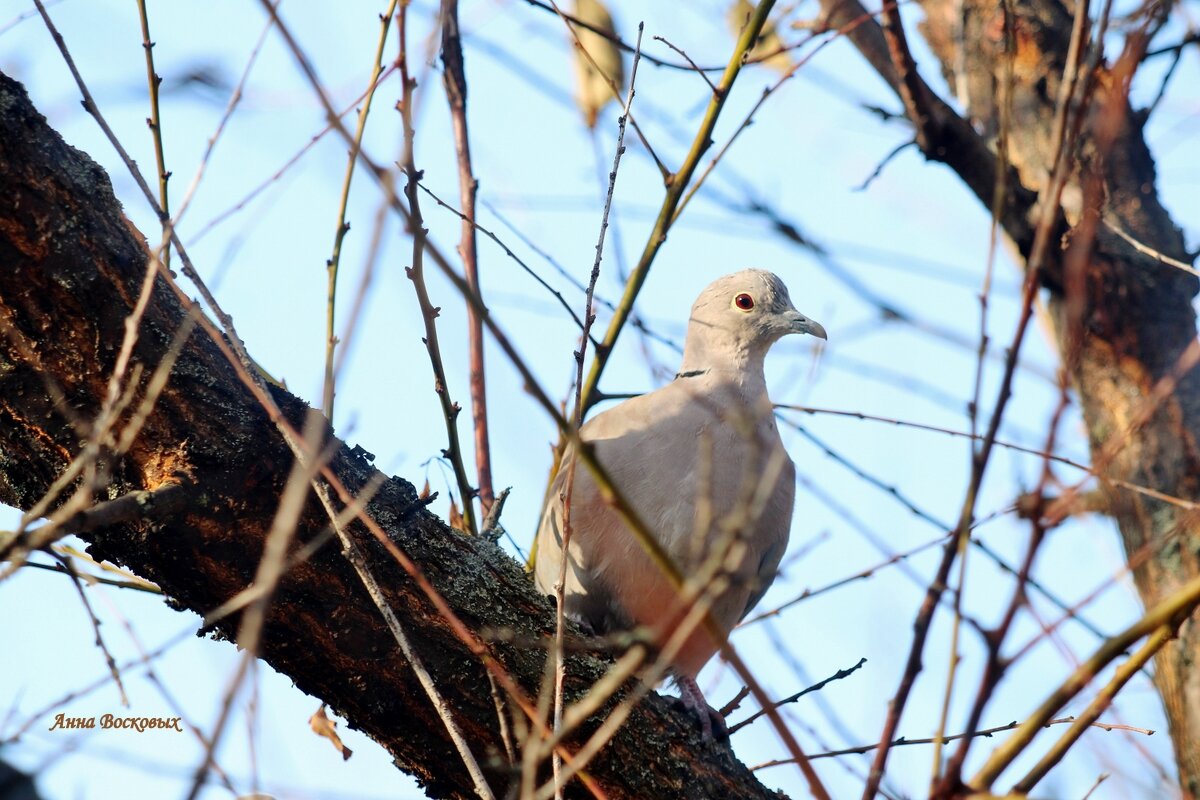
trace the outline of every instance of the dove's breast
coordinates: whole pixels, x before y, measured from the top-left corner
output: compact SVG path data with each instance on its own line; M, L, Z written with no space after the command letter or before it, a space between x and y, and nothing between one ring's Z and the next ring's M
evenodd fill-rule
M595 417L581 431L620 492L686 577L702 578L724 588L712 604L712 614L726 635L770 584L786 545L794 495L794 470L776 431L769 404L752 404L737 387L706 386L702 381L678 380L655 392L632 399ZM659 631L662 640L676 628L685 608L667 575L654 563L615 510L605 502L589 470L581 463L577 468L571 502L572 533L566 586L567 610L599 632L638 623ZM565 468L574 452L567 451L539 532L538 585L551 594L560 569L563 503L558 499L565 487ZM684 643L675 662L678 672L694 676L720 647L701 627Z

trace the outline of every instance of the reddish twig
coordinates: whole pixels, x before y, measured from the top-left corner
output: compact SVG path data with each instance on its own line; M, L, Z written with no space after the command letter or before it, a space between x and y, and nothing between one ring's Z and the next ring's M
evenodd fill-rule
M404 92L400 104L405 142L402 166L406 179L405 192L409 213L406 222L413 238L412 251L412 265L406 272L413 285L421 309L425 332L424 341L434 376L434 388L442 409L448 443L445 454L453 469L462 505L463 522L467 533L477 533L473 500L474 493L467 476L458 431L457 418L461 408L450 396L440 348L436 319L440 313L440 308L434 306L429 296L423 270L427 230L424 226L417 185L422 173L416 168L413 143L415 139L412 110L416 81L409 74L404 46L405 36L401 29L402 52L397 60Z
M462 217L459 251L468 285L481 297L475 224L478 181L474 178L466 113L467 85L458 19L458 0L442 0L440 15L442 38L443 83L450 110L457 161ZM486 517L494 500L488 425L484 355L483 326L479 311L468 304L467 312L469 359L469 389L474 436L476 466L478 479L477 488L481 516ZM463 496L464 507L472 502L470 496Z

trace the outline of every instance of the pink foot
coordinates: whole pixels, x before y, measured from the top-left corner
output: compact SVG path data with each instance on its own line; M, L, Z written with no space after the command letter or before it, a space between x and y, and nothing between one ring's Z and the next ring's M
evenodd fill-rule
M675 681L680 691L680 699L684 707L698 718L702 734L705 741L713 741L717 739L725 740L729 738L728 729L723 717L709 706L702 692L694 679L676 675Z

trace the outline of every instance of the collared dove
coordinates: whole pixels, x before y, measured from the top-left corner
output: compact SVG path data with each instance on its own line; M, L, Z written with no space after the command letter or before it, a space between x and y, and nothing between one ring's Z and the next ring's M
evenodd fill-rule
M767 393L763 365L769 346L788 333L808 333L826 340L824 327L797 312L780 277L763 270L745 270L720 278L704 289L692 307L680 371L672 382L652 392L625 401L587 421L579 430L614 484L685 578L707 577L713 618L722 633L718 642L703 624L695 628L673 655L671 668L685 705L698 713L705 736L711 736L713 716L694 679L738 623L761 598L772 582L787 545L794 501L794 467L783 448ZM580 463L575 472L571 501L571 533L564 585L564 612L598 634L645 625L662 648L688 611L668 576L655 564L612 506L605 502L589 470ZM552 596L562 568L562 532L566 475L575 450L566 449L538 530L535 581L540 590Z

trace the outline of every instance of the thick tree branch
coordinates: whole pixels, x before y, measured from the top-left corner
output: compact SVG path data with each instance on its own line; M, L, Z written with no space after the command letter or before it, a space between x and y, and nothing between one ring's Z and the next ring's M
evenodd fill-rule
M66 145L32 107L20 85L0 74L0 193L12 200L0 226L0 316L39 348L36 367L6 338L0 347L0 501L26 509L36 502L81 446L69 420L95 416L149 255L142 237L123 216L105 174L84 155ZM185 507L172 516L102 527L84 534L93 556L125 565L160 585L173 604L205 615L242 591L252 580L293 459L277 430L212 341L197 333L188 338L156 407L128 452L108 465L109 498L183 481L191 486ZM335 544L325 544L291 567L279 584L262 633L262 658L384 746L435 798L476 796L460 760L442 722L354 570ZM367 509L395 547L413 560L460 620L478 632L486 628L515 634L489 645L490 654L532 695L544 674L545 649L526 644L551 635L554 615L517 564L484 538L461 536L427 511L411 484L397 477L381 482L364 451L338 445L329 464L334 475L353 492L375 491ZM773 797L725 747L700 743L691 723L651 694L587 771L609 797ZM511 778L486 670L422 590L357 523L347 528L395 613L497 794L504 794ZM150 373L167 351L187 312L159 278L133 357ZM579 653L568 658L567 698L574 701L606 673L605 661ZM293 555L323 536L329 518L311 496L297 526ZM274 398L293 425L299 426L308 407L279 389ZM233 614L212 628L219 637L233 637L241 617ZM57 401L47 388L47 374L62 392ZM596 720L580 729L580 738L595 730ZM586 795L575 783L567 794Z

